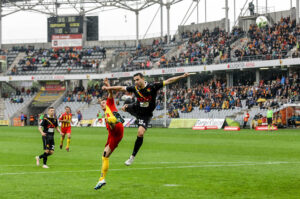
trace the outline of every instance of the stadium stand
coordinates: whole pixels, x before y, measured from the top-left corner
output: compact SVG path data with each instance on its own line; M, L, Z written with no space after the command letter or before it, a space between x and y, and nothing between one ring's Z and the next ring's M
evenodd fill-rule
M249 41L243 46L239 49L236 49L233 56L238 59L236 61L263 60L278 59L282 59L287 57L289 51L293 49L296 46L297 38L300 34L300 27L298 24L296 27L296 20L291 20L288 16L287 18L283 18L277 23L270 27L263 28L259 28L256 24L251 25L248 31L248 35Z
M9 71L11 75L28 75L63 74L67 74L90 73L96 73L99 67L101 60L106 59L106 49L97 47L89 48L83 48L82 50L70 49L61 49L57 50L49 49L35 49L33 47L29 48L20 48L14 49L27 53L25 57L19 61L18 65L13 71ZM12 51L17 55L18 51Z
M37 94L33 100L32 105L36 106L37 107L41 106L45 107L49 106L59 98L63 95L64 91L50 91L40 90Z
M70 107L71 111L71 112L73 115L74 116L77 110L81 110L83 107L87 105L85 102L64 102L60 104L56 109L56 114L59 115L65 112L65 107L68 106Z
M300 94L298 78L297 74L294 75L286 79L284 77L265 82L261 81L259 85L247 85L231 87L227 87L225 82L211 80L203 83L196 83L188 90L184 84L176 84L169 87L167 91L167 112L169 118L224 118L230 116L241 122L243 121L243 112L249 109L250 119L259 113L266 114L267 106L278 107L286 103L300 102ZM91 119L95 118L100 108L97 102L97 96L102 96L93 88L89 88L87 92L81 91L83 96L80 100L75 100L72 102L64 102L61 109L68 104L75 110L80 109L85 119ZM164 104L163 106L164 96L163 91L159 91L157 98L157 106L154 112L154 118L160 118L164 117ZM123 103L121 99L123 93L118 93L116 96L115 101L119 110L121 110ZM86 99L87 93L93 93L92 100L88 101L81 99ZM121 115L125 117L131 118L130 114L120 111ZM76 99L81 95L77 94L72 98ZM262 102L259 101L263 98Z
M128 47L124 46L117 48L110 49L112 56L123 55L125 59L121 62L116 62L117 67L109 69L113 72L144 70L160 67L176 67L181 66L223 63L239 61L279 59L289 57L299 57L299 44L296 42L300 32L300 26L296 25L295 21L288 18L283 18L272 26L258 29L257 25L251 25L249 29L246 33L240 28L235 28L228 34L222 29L217 27L211 31L205 28L202 32L198 31L188 31L182 32L178 41L174 38L169 45L164 40L154 39L151 45L144 45L140 43L137 47ZM13 48L10 50L2 51L10 56L8 66L12 63L17 56L19 52L25 52L26 56L20 60L17 66L13 68L8 74L13 75L66 74L91 73L95 73L100 72L99 67L101 64L102 60L106 58L106 49L98 47L90 48L86 47L81 50L69 49L61 49L57 50L49 49L36 49L33 47ZM183 46L177 55L168 56L168 52L178 49ZM112 62L107 62L106 65L112 65Z
M4 108L5 106L4 113L4 119L7 120L24 107L27 103L27 102L31 101L34 97L34 95L22 95L18 96L11 96L11 98L8 98L4 99Z

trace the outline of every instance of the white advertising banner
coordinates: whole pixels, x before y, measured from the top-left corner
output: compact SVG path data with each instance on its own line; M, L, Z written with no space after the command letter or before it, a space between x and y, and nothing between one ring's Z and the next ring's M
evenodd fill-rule
M225 119L198 119L195 125L193 126L196 127L206 127L208 129L214 129L214 127L217 127L217 129L221 129L224 123Z
M159 69L145 70L126 72L109 73L95 74L78 74L70 75L41 75L35 76L31 75L25 76L0 76L0 81L7 81L5 82L14 81L23 81L54 80L58 80L62 81L67 80L85 80L102 79L106 78L110 79L114 79L128 77L132 77L135 73L139 72L147 76L157 75L172 74L176 74L190 72L216 71L221 71L243 69L269 67L285 65L298 65L300 62L300 58L290 58L286 59L282 59L261 61L243 62L236 62L224 64L201 65L195 66L191 66L171 68L163 68Z
M71 47L82 48L82 34L65 34L63 35L52 35L52 48L64 48Z

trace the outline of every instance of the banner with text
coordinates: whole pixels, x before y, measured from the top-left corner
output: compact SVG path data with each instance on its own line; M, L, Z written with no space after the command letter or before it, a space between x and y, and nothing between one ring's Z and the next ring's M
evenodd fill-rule
M82 34L66 34L62 35L52 35L52 47L55 48L74 48L81 49L82 47Z
M202 126L207 128L208 129L221 129L224 123L225 119L198 119L195 125L193 126L196 127L200 127L198 126L202 127Z

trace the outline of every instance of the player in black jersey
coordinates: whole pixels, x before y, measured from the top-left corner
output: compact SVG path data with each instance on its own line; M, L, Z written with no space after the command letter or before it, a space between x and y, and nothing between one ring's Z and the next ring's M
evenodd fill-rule
M53 154L54 152L55 143L54 142L54 129L55 129L62 135L63 135L61 131L58 126L57 118L54 117L54 111L55 111L53 107L49 107L48 110L48 115L45 115L39 127L39 130L42 136L43 145L44 153L39 156L36 156L36 163L38 167L40 163L39 164L40 159L43 159L43 168L49 168L47 165L47 157Z
M136 139L132 155L130 157L125 163L127 166L131 165L133 161L143 142L143 136L147 129L148 124L153 116L153 112L156 106L156 101L157 91L166 85L171 84L181 79L188 77L191 74L187 73L183 74L183 75L170 78L165 81L161 82L153 82L149 83L145 81L143 74L137 72L133 77L136 86L130 86L126 87L122 86L103 87L104 90L114 90L134 93L137 98L137 101L131 104L127 104L123 106L122 110L128 112L132 115L136 117L137 121L138 129L137 139Z

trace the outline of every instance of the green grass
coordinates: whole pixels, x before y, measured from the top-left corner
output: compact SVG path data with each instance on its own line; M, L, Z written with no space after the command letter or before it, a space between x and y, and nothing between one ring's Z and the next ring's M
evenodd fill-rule
M163 198L173 199L182 198L239 198L285 198L300 198L300 130L282 130L274 132L260 132L245 130L238 132L210 131L194 131L186 129L149 129L145 136L144 143L133 165L127 168L124 163L131 153L136 136L136 129L125 129L124 138L110 158L110 165L106 180L108 184L98 191L92 190L100 176L101 156L107 136L106 128L73 128L70 153L59 149L59 134L55 135L56 147L55 154L47 159L50 169L46 170L36 166L34 157L42 153L42 140L37 128L27 127L0 127L0 198L30 198L69 198L73 199L90 198L132 199Z

